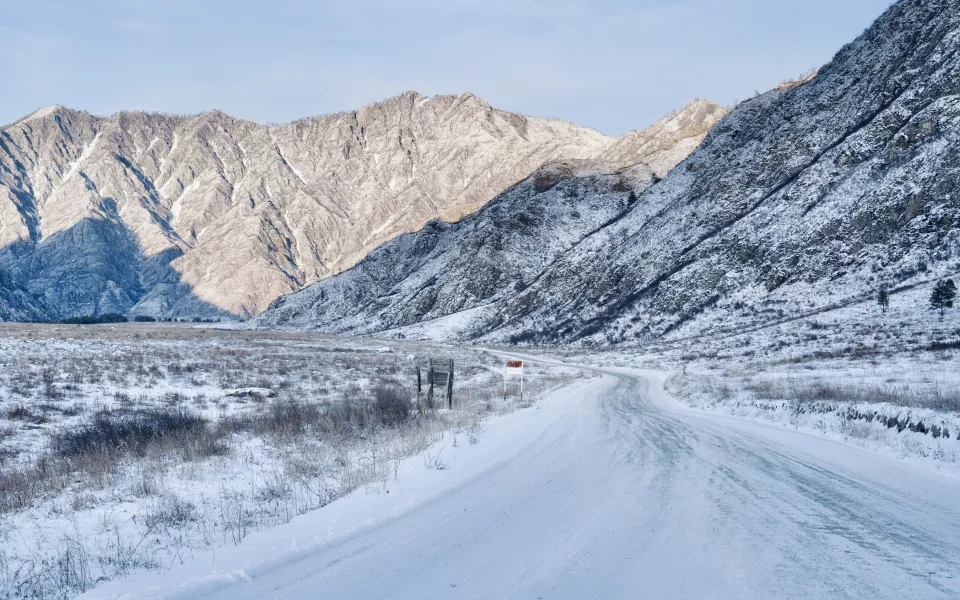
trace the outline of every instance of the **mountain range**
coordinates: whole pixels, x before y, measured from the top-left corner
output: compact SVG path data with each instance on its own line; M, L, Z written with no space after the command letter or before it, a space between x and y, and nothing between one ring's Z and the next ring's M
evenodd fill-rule
M383 245L350 271L280 299L255 321L255 326L489 341L601 345L723 333L872 298L879 289L896 289L960 272L960 4L956 0L901 0L814 75L741 103L712 129L695 152L662 179L641 170L586 173L572 165L544 169L457 224L435 223Z
M726 110L708 101L695 102L646 129L616 139L561 120L533 118L498 110L472 94L428 97L410 92L361 109L272 126L237 119L217 111L187 117L124 111L107 118L61 107L45 108L0 129L0 320L40 320L112 313L168 318L200 317L245 318L259 314L274 299L349 269L374 249L398 235L417 231L433 219L456 223L546 164L568 161L599 171L613 171L643 163L657 177L663 177L692 151Z

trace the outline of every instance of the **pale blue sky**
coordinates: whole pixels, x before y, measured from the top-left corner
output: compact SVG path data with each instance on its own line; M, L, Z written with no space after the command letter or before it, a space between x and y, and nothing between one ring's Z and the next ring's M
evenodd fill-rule
M531 115L564 118L614 135L642 127L694 97L709 98L727 105L825 62L883 12L891 0L409 0L400 3L383 0L272 0L265 2L210 0L0 0L0 123L8 123L40 107L57 103L103 115L130 108L187 114L217 108L237 116L263 122L283 122L307 116L354 108L413 89L426 94L473 92L498 107Z

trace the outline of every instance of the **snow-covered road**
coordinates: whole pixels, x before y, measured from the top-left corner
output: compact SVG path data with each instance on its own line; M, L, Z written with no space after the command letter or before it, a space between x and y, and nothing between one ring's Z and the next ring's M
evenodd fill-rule
M235 584L183 590L181 596L232 599L291 598L484 598L960 598L960 481L828 440L742 420L698 414L676 406L663 394L661 377L621 371L580 387L578 401L569 404L509 459L481 470L435 497L403 513L248 576L237 576ZM127 582L125 591L137 598L135 582ZM165 581L176 588L176 568Z

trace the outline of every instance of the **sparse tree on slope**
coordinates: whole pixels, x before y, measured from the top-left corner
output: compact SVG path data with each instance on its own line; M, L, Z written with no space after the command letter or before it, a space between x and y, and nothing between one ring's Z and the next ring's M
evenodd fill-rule
M953 306L956 295L956 285L952 279L938 281L931 294L930 301L931 307L939 311L941 320L946 309L954 307Z
M877 302L881 309L885 313L889 306L889 292L885 289L881 289L878 293L877 298Z

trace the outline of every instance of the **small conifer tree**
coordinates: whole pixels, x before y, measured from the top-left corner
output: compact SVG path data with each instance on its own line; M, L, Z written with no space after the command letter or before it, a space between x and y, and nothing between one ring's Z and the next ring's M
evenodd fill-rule
M931 294L930 301L931 307L939 311L941 320L943 317L946 309L954 307L953 306L956 295L956 285L952 279L938 281Z
M885 289L881 289L878 293L877 298L877 302L881 309L885 313L889 306L889 292Z

